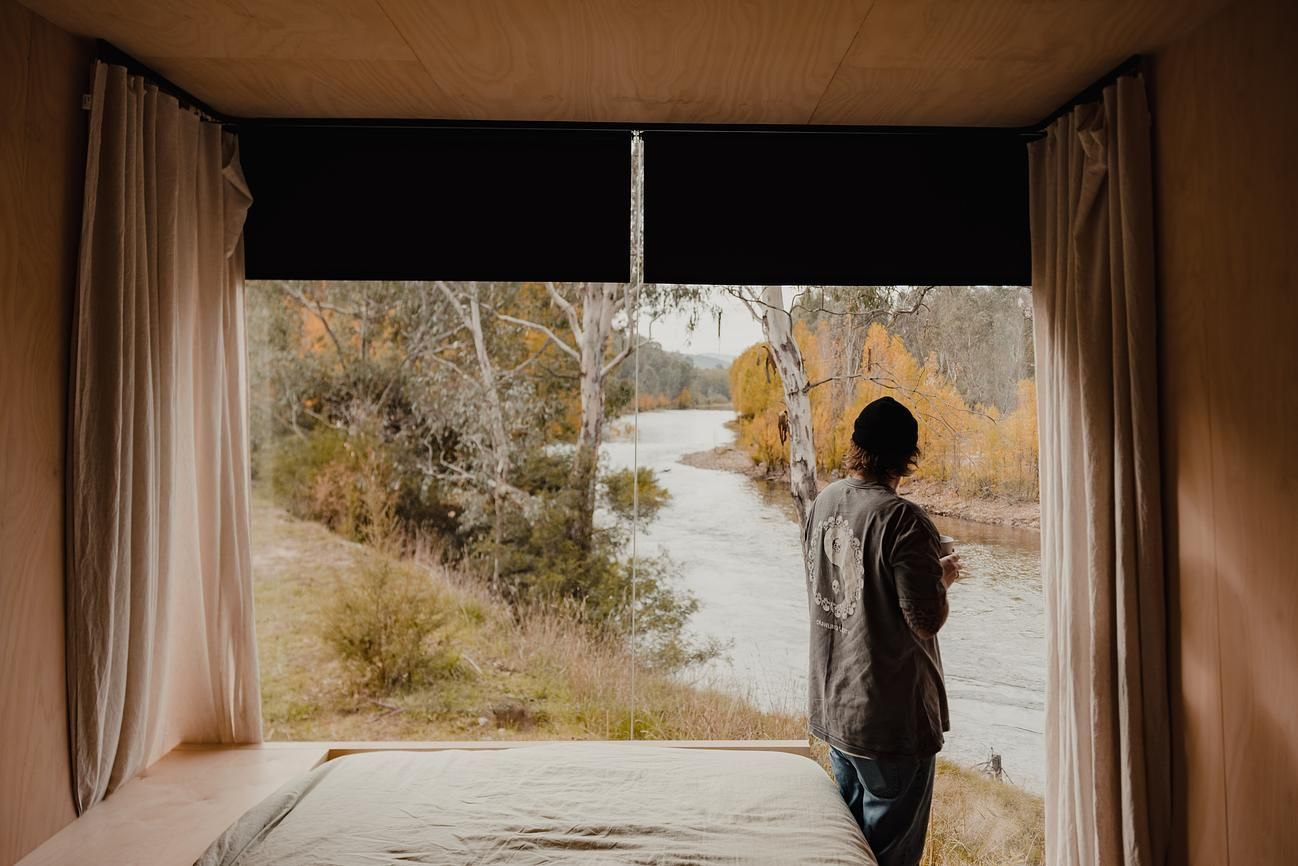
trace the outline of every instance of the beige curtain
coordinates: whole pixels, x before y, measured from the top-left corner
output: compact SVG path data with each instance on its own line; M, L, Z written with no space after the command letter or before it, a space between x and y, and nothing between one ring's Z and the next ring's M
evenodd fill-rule
M249 465L246 423L241 229L250 198L239 167L236 139L122 68L99 64L95 70L75 321L70 451L67 665L75 801L82 812L180 741L218 742L259 741L261 728L249 561Z
M1047 862L1053 866L1162 864L1166 860L1170 814L1170 763L1160 489L1149 114L1142 79L1128 76L1104 90L1101 102L1079 107L1053 124L1030 148L1033 284L1041 449L1042 558L1048 641L1047 750Z

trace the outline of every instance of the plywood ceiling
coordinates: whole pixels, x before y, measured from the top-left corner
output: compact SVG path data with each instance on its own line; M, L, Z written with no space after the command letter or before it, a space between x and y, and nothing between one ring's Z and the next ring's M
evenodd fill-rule
M1223 0L507 0L22 0L31 8L71 32L108 40L223 112L239 116L415 118L714 123L873 124L1013 126L1035 122L1129 55L1154 49L1189 29Z

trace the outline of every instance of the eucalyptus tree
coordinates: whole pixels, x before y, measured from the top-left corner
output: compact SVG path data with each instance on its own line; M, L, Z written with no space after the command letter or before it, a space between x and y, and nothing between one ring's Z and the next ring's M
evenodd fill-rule
M522 318L497 310L499 320L542 333L548 343L576 362L578 368L580 414L570 476L572 487L580 493L583 506L572 532L573 538L588 548L596 500L598 459L605 421L605 392L610 376L638 347L634 326L643 287L631 284L583 282L566 284L547 282L544 286L550 302L561 313L570 336L566 339L545 323ZM619 324L627 331L619 348L613 344Z
M922 309L932 286L920 287L883 286L852 288L832 287L728 286L724 290L742 301L762 327L769 356L779 376L784 394L785 412L780 420L781 437L787 439L790 489L800 522L804 522L819 489L810 391L829 384L839 385L841 394L849 395L855 382L864 377L875 379L874 371L861 369L859 348L838 354L842 365L816 381L809 379L807 362L794 337L794 324L801 319L815 325L820 318L829 322L832 329L850 331L845 343L849 348L864 338L854 333L876 322L895 323L899 317L912 316ZM900 384L900 390L911 390Z
M786 409L781 421L782 438L786 430L789 443L789 472L791 492L800 522L804 523L812 502L818 493L818 487L810 395L811 385L808 379L805 362L793 334L793 316L786 304L785 286L748 287L729 287L728 291L743 302L761 325L766 343L782 384Z
M484 441L469 435L463 440L473 446L479 458L475 463L487 470L483 472L439 456L440 468L460 480L489 487L492 504L492 529L493 533L492 578L493 588L499 584L504 502L508 497L525 509L530 503L530 495L510 482L517 428L519 407L529 402L519 388L529 391L519 377L540 357L538 352L520 360L516 358L502 361L500 355L507 354L489 332L483 305L494 307L506 301L515 288L491 283L437 281L434 285L470 339L472 362L457 360L442 352L432 354L430 359L454 371L472 388L474 399L462 405L469 409L455 420L462 431L478 428L485 431ZM506 400L506 388L513 391Z

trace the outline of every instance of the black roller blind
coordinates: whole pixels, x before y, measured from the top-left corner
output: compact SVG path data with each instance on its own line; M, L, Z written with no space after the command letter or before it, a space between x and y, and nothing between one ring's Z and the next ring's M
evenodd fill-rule
M630 133L619 130L529 129L472 129L410 126L341 126L248 123L240 126L241 161L254 199L245 228L246 271L248 278L357 279L595 280L620 282L629 279Z
M1026 146L1023 137L1009 131L967 130L903 132L664 131L645 132L645 279L661 283L863 285L896 284L1028 284L1030 280Z

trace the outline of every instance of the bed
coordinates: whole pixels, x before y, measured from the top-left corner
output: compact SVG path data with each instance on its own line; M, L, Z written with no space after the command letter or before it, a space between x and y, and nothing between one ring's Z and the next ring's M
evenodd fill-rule
M374 866L378 864L656 864L810 864L875 864L875 860L834 785L820 767L804 757L782 753L669 748L635 744L575 743L485 751L375 752L336 758L287 784L231 825L198 860L196 866Z

